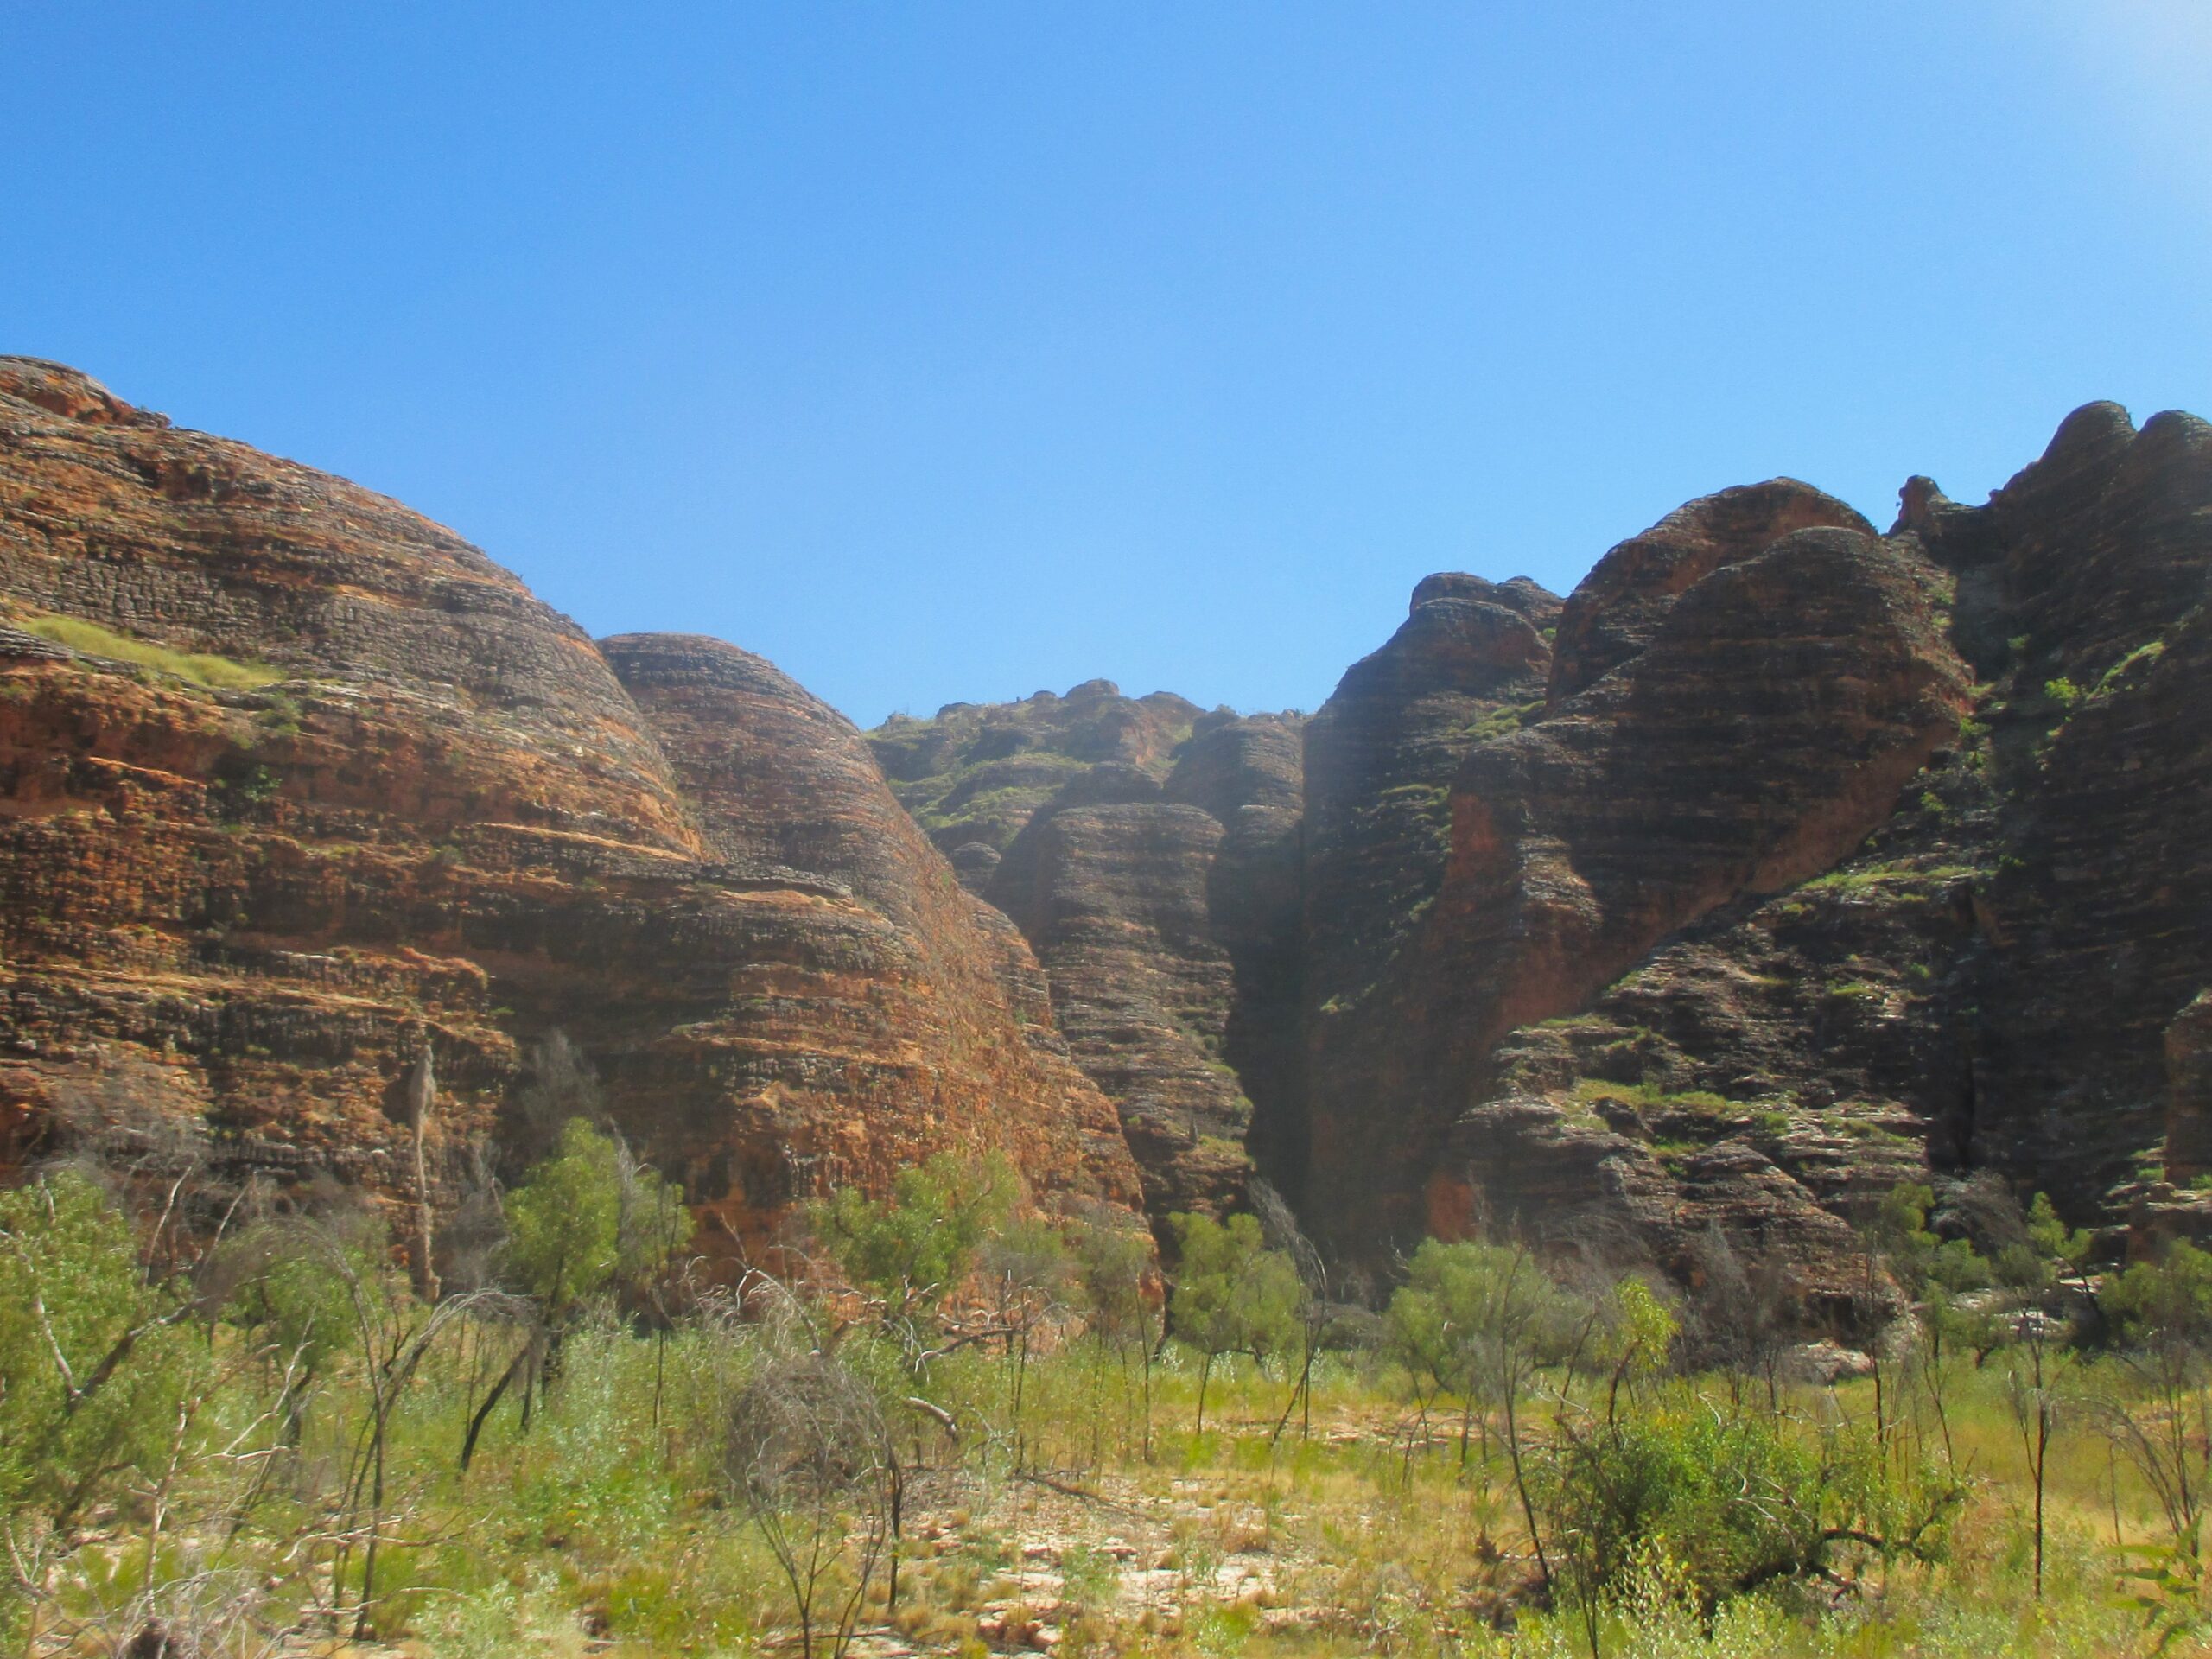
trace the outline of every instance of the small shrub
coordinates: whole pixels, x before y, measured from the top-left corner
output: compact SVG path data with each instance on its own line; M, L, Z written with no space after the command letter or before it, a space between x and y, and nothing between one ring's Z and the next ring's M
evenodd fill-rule
M2113 690L2137 667L2154 664L2163 656L2166 647L2164 639L2154 639L2131 652L2116 663L2100 678L2093 695L2102 696Z

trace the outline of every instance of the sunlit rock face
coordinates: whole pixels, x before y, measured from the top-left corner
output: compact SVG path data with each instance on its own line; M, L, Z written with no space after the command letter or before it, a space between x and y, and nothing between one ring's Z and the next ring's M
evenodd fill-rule
M895 788L939 844L950 846L961 878L1020 928L1048 976L1053 1007L1075 1059L1115 1103L1155 1222L1183 1211L1220 1213L1242 1203L1250 1172L1256 1103L1277 1100L1296 1000L1297 839L1302 791L1299 716L1206 714L1172 693L1127 698L1109 681L1095 681L1009 705L953 704L929 721L896 718L868 735Z
M1494 1051L1512 1029L1578 1013L1669 936L1744 896L1783 890L1827 868L1889 814L1906 782L1958 727L1967 678L1935 621L1943 578L1916 549L1847 528L1793 530L1761 549L1748 537L1659 608L1631 585L1615 585L1643 622L1640 645L1584 688L1554 671L1544 704L1520 730L1489 737L1467 752L1451 779L1441 870L1433 894L1360 993L1325 1011L1311 1035L1309 1205L1317 1224L1335 1238L1406 1238L1468 1224L1478 1211L1556 1212L1570 1195L1552 1183L1528 1191L1484 1171L1505 1166L1495 1114L1458 1123L1499 1082ZM1621 640L1601 609L1570 602L1560 626Z
M0 1172L85 1135L196 1136L227 1167L289 1182L328 1174L398 1201L413 1179L403 1078L427 1047L441 1081L429 1142L434 1199L450 1203L512 1100L528 1049L556 1030L581 1046L613 1116L698 1202L710 1248L752 1249L837 1182L882 1190L899 1166L943 1146L1007 1151L1047 1206L1223 1211L1267 1175L1355 1281L1422 1236L1503 1226L1694 1275L1714 1236L1783 1263L1808 1311L1848 1301L1847 1224L1889 1184L1995 1168L2087 1223L2205 1234L2212 933L2212 428L2092 404L1983 507L1913 479L1886 534L1812 486L1782 479L1699 499L1606 554L1572 595L1449 572L1419 583L1404 623L1313 714L1239 715L1101 682L859 732L761 659L713 639L647 633L594 643L474 548L384 497L133 409L68 369L0 359Z
M2200 421L2162 415L2137 432L2120 410L2098 404L2069 417L2047 453L1981 508L1961 507L1916 479L1887 537L1809 487L1782 480L1694 502L1606 556L1562 608L1542 708L1471 749L1452 778L1444 872L1411 930L1394 923L1405 906L1359 905L1323 924L1391 942L1354 996L1309 1004L1303 1207L1344 1253L1502 1222L1652 1258L1688 1276L1710 1232L1786 1262L1811 1307L1847 1300L1846 1224L1891 1183L1993 1166L2089 1222L2120 1219L2172 1125L2170 1159L2186 1175L2202 1159L2199 996L2212 972L2212 638L2204 602L2212 567L2212 441ZM1309 804L1325 795L1309 751Z
M2088 1221L2115 1222L2139 1201L2139 1168L2165 1154L2184 1181L2206 1164L2198 995L2212 983L2212 664L2204 597L2212 555L2212 466L2202 423L2091 405L1986 507L1961 507L1916 478L1887 534L1817 488L1782 479L1698 499L1610 551L1563 602L1529 583L1444 573L1418 585L1405 624L1307 721L1161 730L1141 714L1180 700L1110 704L1122 753L1045 734L1086 728L1071 697L953 711L871 734L925 809L982 779L994 747L1059 773L965 869L1036 943L1081 1061L1119 1103L1155 1207L1191 1198L1157 1102L1179 1099L1184 1149L1228 1143L1242 1094L1245 1147L1344 1264L1376 1274L1421 1234L1505 1225L1694 1273L1712 1234L1787 1263L1810 1309L1847 1301L1848 1222L1891 1183L1995 1167ZM1228 1008L1217 1051L1190 1009ZM1234 1075L1212 1080L1190 1061L1218 1052ZM1203 1039L1168 1059L1176 1028ZM1195 804L1227 833L1172 812Z
M1139 1187L1111 1106L1065 1055L1034 957L1005 919L971 897L891 796L858 733L762 661L712 640L647 635L596 645L471 545L384 497L238 444L175 429L56 365L0 359L0 587L11 612L0 641L0 945L6 1022L0 1067L0 1159L22 1159L101 1129L201 1135L221 1166L289 1181L325 1173L389 1198L412 1187L402 1078L427 1046L442 1083L429 1142L435 1195L450 1203L513 1090L526 1049L556 1030L580 1044L618 1123L700 1203L704 1246L727 1251L765 1243L798 1203L849 1180L880 1191L899 1166L942 1147L1007 1151L1045 1204L1134 1205ZM251 665L228 688L117 659L150 645Z

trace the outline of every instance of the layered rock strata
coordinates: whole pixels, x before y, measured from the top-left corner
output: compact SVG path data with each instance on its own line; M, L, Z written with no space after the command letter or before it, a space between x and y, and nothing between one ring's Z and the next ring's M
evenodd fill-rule
M1783 1264L1808 1308L1840 1309L1852 1295L1849 1224L1887 1185L1994 1170L2099 1225L2152 1203L2169 1232L2206 1206L2188 1186L2207 1164L2196 997L2212 984L2212 447L2202 422L2093 405L2068 418L2045 454L1978 508L1913 479L1886 536L1840 501L1789 479L1703 497L1611 550L1563 603L1529 584L1446 574L1421 582L1399 633L1351 671L1303 734L1303 805L1201 799L1217 823L1265 817L1253 863L1233 861L1234 831L1212 855L1211 937L1229 949L1222 872L1265 868L1237 891L1269 895L1230 960L1226 1058L1253 1111L1244 1142L1344 1262L1376 1268L1423 1233L1506 1224L1642 1255L1691 1278L1713 1236ZM1070 791L1028 817L980 884L1020 919L1071 1000L1112 1010L1099 986L1138 974L1096 970L1100 917L1141 918L1147 893L1192 891L1198 855L1186 849L1144 877ZM1087 1067L1109 1080L1148 1041L1106 1017L1076 1039ZM1152 811L1158 766L1116 798Z
M1296 978L1281 969L1293 957L1299 904L1295 847L1302 791L1298 721L1291 717L1204 714L1171 693L1126 699L1107 681L1005 707L953 706L929 722L897 718L869 735L877 755L967 880L1021 928L1049 977L1055 1011L1076 1059L1116 1103L1156 1221L1181 1211L1217 1213L1240 1202L1249 1174L1254 1100L1281 1088L1277 1059L1295 1014Z
M1039 810L1055 800L1084 797L1096 803L1140 798L1164 780L1202 710L1172 692L1128 698L1111 680L1093 679L1071 688L1064 697L1045 690L1011 704L950 703L927 721L896 715L867 738L896 796L948 855L972 892L986 891L1001 855Z
M181 1139L228 1167L289 1179L326 1172L408 1198L407 1074L433 1050L442 1087L429 1137L438 1205L511 1107L526 1048L556 1029L582 1044L615 1118L699 1198L710 1240L757 1243L804 1198L950 1146L1007 1150L1046 1201L1218 1211L1239 1204L1255 1166L1282 1185L1342 1263L1376 1272L1421 1234L1512 1225L1569 1247L1643 1257L1694 1280L1716 1238L1781 1265L1806 1311L1842 1317L1853 1293L1848 1224L1889 1184L1994 1169L2086 1223L2137 1222L2136 1244L2212 1233L2212 427L2092 404L1983 507L1913 479L1887 535L1817 489L1784 479L1698 499L1611 551L1564 602L1527 582L1439 575L1315 716L1238 716L1101 683L859 733L757 658L709 639L646 634L594 644L474 549L382 497L134 410L71 371L8 359L0 372L0 1169L79 1135Z
M1719 556L1663 561L1658 606L1602 563L1561 616L1560 662L1541 719L1473 753L1454 784L1452 863L1422 938L1377 1000L1379 1037L1337 1098L1463 1101L1437 1151L1417 1151L1376 1188L1304 1189L1317 1217L1343 1203L1342 1238L1509 1219L1643 1251L1688 1277L1712 1231L1787 1268L1808 1306L1837 1311L1850 1299L1847 1223L1895 1180L1993 1168L2090 1224L2143 1211L2141 1169L2161 1157L2185 1182L2202 1157L2195 995L2212 979L2211 805L2204 597L2212 564L2212 457L2201 422L2164 415L2136 433L2118 410L2095 405L2066 422L2047 454L1980 508L1962 508L1916 479L1887 539L1777 485L1760 489L1779 537L1738 533ZM2200 1205L2154 1181L2149 1204L2169 1232ZM1375 1121L1368 1106L1345 1122L1329 1166L1339 1169ZM1313 1093L1316 1138L1329 1131L1329 1089Z
M1586 689L1560 675L1534 723L1472 747L1452 782L1448 851L1433 900L1361 1002L1316 1030L1309 1100L1315 1167L1357 1168L1359 1178L1307 1190L1317 1224L1342 1241L1461 1227L1471 1207L1521 1207L1515 1191L1484 1181L1486 1119L1452 1141L1452 1122L1497 1080L1491 1052L1510 1029L1579 1011L1669 936L1743 895L1781 891L1827 868L1887 816L1908 779L1956 731L1968 678L1935 620L1948 583L1916 548L1849 528L1792 529L1766 547L1743 535L1661 609L1619 582L1643 628L1641 645ZM1777 529L1821 512L1825 503L1803 487L1764 486ZM1360 1143L1389 1147L1391 1155L1351 1163ZM1583 606L1580 625L1604 632L1604 612ZM1585 589L1606 586L1610 556Z
M404 1079L421 1052L434 1051L442 1089L429 1137L437 1205L447 1206L514 1090L524 1049L556 1029L571 1034L601 1072L614 1119L701 1203L709 1247L757 1246L801 1200L850 1180L880 1191L900 1165L944 1146L1007 1152L1046 1203L1133 1204L1138 1186L1109 1105L1068 1058L1051 1021L1043 976L1015 931L971 898L892 799L856 732L760 661L710 640L628 638L602 650L466 542L380 496L238 444L174 429L55 365L0 360L0 588L12 614L0 641L0 857L8 902L0 910L0 1134L17 1155L110 1128L200 1137L223 1168L285 1179L327 1172L388 1197L410 1197Z

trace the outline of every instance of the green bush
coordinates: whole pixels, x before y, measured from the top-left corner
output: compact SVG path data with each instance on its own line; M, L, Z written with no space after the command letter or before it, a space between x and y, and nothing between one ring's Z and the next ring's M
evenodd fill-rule
M810 1210L811 1227L856 1286L874 1293L894 1315L933 1306L967 1277L982 1242L1007 1217L1020 1193L1020 1179L1003 1154L974 1160L945 1151L899 1173L888 1201L873 1201L856 1187L846 1187Z
M1659 1408L1567 1427L1545 1454L1538 1483L1541 1503L1567 1585L1574 1597L1589 1603L1622 1588L1643 1565L1657 1558L1674 1563L1704 1608L1777 1580L1821 1577L1847 1551L1936 1560L1943 1548L1943 1522L1962 1494L1947 1486L1928 1489L1891 1478L1876 1436L1862 1428L1807 1427L1781 1414L1719 1412L1693 1397Z
M178 1406L202 1370L199 1347L176 1328L189 1306L175 1295L143 1281L130 1224L98 1186L80 1174L65 1171L0 1195L0 1521L21 1517L62 1529L113 1489L142 1477L168 1452Z
M1259 1222L1250 1215L1234 1215L1224 1224L1202 1215L1178 1214L1171 1218L1181 1255L1170 1308L1173 1331L1202 1355L1202 1369L1197 1406L1197 1431L1203 1434L1206 1387L1216 1363L1223 1355L1243 1352L1258 1360L1291 1350L1300 1341L1306 1292L1294 1264L1286 1254L1267 1249Z

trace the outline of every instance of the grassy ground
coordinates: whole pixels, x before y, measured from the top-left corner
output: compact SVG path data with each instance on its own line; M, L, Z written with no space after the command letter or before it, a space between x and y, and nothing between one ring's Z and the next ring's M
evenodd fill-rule
M1541 1611L1536 1567L1494 1426L1477 1422L1463 1463L1456 1409L1415 1413L1389 1367L1332 1359L1322 1363L1310 1411L1281 1422L1292 1385L1244 1360L1215 1369L1205 1433L1195 1433L1197 1365L1173 1348L1152 1371L1148 1435L1141 1368L1080 1341L1025 1366L972 1349L933 1365L925 1386L953 1422L912 1413L893 1421L907 1478L894 1605L886 1558L869 1583L854 1651L1247 1656L1388 1653L1545 1656L1588 1653L1588 1630L1577 1612ZM215 1465L197 1522L172 1521L156 1548L155 1578L240 1573L265 1588L258 1625L289 1631L281 1650L454 1656L789 1652L792 1602L774 1558L721 1478L721 1425L751 1357L728 1332L688 1331L664 1343L605 1325L574 1337L527 1429L504 1402L466 1478L456 1468L460 1435L498 1357L496 1332L484 1333L420 1379L392 1424L376 1598L354 1638L364 1551L338 1545L346 1475L363 1444L361 1400L335 1387L311 1404L296 1450L270 1465L278 1491L235 1537L223 1537L212 1488L235 1477ZM2151 1496L2082 1424L2062 1431L2051 1460L2050 1557L2044 1599L2033 1596L2022 1452L1998 1371L1967 1370L1948 1402L1954 1446L1972 1490L1942 1563L1856 1565L1845 1583L1771 1589L1702 1614L1659 1563L1602 1610L1600 1651L1638 1655L2118 1655L2153 1652L2157 1639L2120 1569L2161 1532ZM121 1605L147 1578L148 1506L127 1501L99 1516L46 1627ZM1870 1384L1794 1390L1786 1408L1808 1415L1872 1414ZM1897 1440L1898 1458L1942 1455L1924 1413ZM251 1389L219 1408L250 1433ZM168 1494L174 1516L194 1514L192 1492Z

